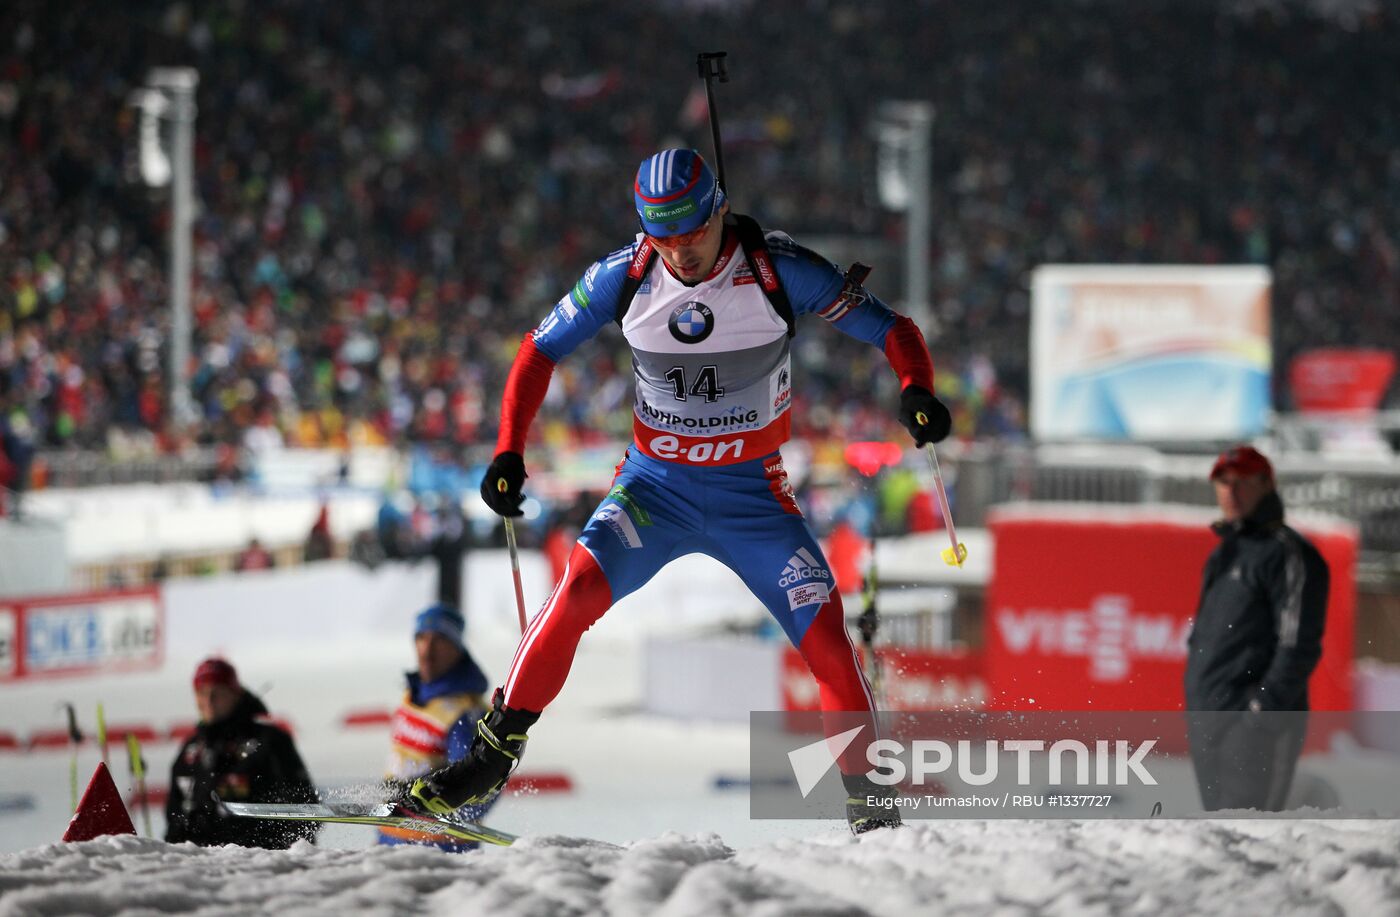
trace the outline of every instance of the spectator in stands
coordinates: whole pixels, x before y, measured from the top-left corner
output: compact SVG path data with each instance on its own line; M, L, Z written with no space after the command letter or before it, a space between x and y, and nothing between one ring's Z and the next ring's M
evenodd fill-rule
M221 443L215 446L215 460L203 478L212 484L219 485L237 484L243 482L247 476L244 466L244 456L242 450L229 444Z
M201 722L176 755L172 768L166 814L168 843L190 842L203 846L231 845L285 849L299 839L314 840L317 828L314 824L239 818L222 813L215 800L262 803L312 803L319 798L290 734L266 720L267 709L261 700L241 685L234 667L222 658L209 658L200 663L194 674L193 687Z
M271 569L276 566L275 559L271 553L265 549L257 537L252 537L243 551L235 558L234 569L239 572Z
M431 533L426 543L426 553L434 558L437 568L437 601L443 605L460 608L463 603L463 575L465 560L470 544L468 525L462 508L460 496L444 492L440 497L434 513Z
M550 582L557 583L561 579L574 544L604 494L581 490L568 505L557 512L547 528L541 544L541 549L550 568Z
M1188 643L1185 690L1193 762L1204 808L1208 810L1246 808L1276 811L1283 809L1306 731L1309 677L1319 660L1329 585L1329 568L1312 543L1284 523L1284 508L1276 488L1272 466L1261 453L1245 445L1222 452L1209 474L1223 517L1212 527L1221 540L1206 562L1199 602Z
M391 560L411 559L420 556L420 547L414 534L410 518L400 505L400 495L386 486L383 492L380 505L377 512L375 531L378 543L384 558Z
M564 4L328 3L264 0L261 28L241 28L220 4L88 8L56 3L0 3L0 127L0 393L8 382L42 446L104 449L111 427L130 428L164 450L182 442L168 427L164 194L149 195L133 181L137 126L124 100L153 63L200 67L192 364L199 444L327 446L429 440L458 444L493 440L500 389L515 342L502 332L526 325L582 252L630 227L597 203L613 197L617 175L608 169L674 137L693 147L708 141L702 92L679 106L688 75L671 50L713 27L711 4L618 2L602 14ZM951 400L957 436L1024 436L1028 379L1028 271L1039 263L1261 263L1273 268L1277 365L1305 345L1400 345L1400 184L1391 177L1400 136L1400 81L1389 78L1400 46L1400 5L1380 3L1071 4L1056 16L1022 16L1010 5L872 2L819 4L802 16L733 33L734 78L764 92L733 92L726 111L730 179L750 191L758 220L803 235L844 236L878 251L903 232L903 215L883 208L872 191L881 150L870 139L872 100L919 98L936 106L929 299L940 378L968 377ZM810 406L795 435L874 440L898 432L843 393L841 378L874 378L869 356L840 341L794 348ZM595 362L562 371L539 430L552 444L576 445L609 431L629 390L621 351L600 344ZM835 41L860 68L811 68L812 49ZM624 89L660 79L674 90L641 97ZM917 65L929 52L950 62L934 71Z
M486 711L485 693L488 689L488 680L464 644L464 617L454 606L434 603L416 617L414 635L417 670L407 674L407 688L393 721L388 779L394 783L410 783L414 778L464 757L475 734L477 722ZM419 833L387 827L380 832L380 844L429 843L447 850L473 849L477 844L446 839L426 839ZM477 820L490 808L490 804L461 811L468 820Z
M322 502L316 519L308 535L304 545L304 559L307 563L332 558L335 553L334 539L330 529L328 503Z
M20 515L20 500L29 483L29 473L34 454L31 426L24 412L17 409L7 409L4 399L0 399L0 515Z
M17 475L16 468L9 456L2 437L0 439L0 517L5 517L11 513L11 496Z

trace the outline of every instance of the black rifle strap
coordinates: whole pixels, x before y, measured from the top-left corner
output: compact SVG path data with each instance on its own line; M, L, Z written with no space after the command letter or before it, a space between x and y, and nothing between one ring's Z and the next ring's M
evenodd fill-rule
M787 326L787 334L790 339L795 333L795 318L791 304L783 288L767 246L763 231L754 218L741 214L732 214L733 224L751 270L774 309Z
M647 275L658 256L656 251L649 238L644 235L632 260L620 291L615 308L615 322L621 327L626 314L642 282Z

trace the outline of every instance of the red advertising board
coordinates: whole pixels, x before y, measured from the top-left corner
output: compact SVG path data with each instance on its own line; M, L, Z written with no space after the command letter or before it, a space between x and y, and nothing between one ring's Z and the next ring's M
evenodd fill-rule
M1390 350L1358 348L1321 348L1305 352L1295 357L1290 365L1289 380L1292 397L1298 410L1305 412L1355 411L1373 411L1377 409L1386 393L1396 368L1396 355Z
M985 664L991 709L1092 710L1181 710L1187 636L1198 597L1203 563L1218 540L1208 527L1209 513L1186 508L1112 507L1074 508L1034 504L995 511L987 522L996 546L986 603ZM1310 683L1311 705L1318 710L1351 709L1356 533L1347 525L1299 525L1330 565L1331 583L1322 659Z
M900 711L951 710L969 711L982 710L986 704L987 686L983 674L983 661L980 653L891 647L876 649L882 664L882 709ZM819 689L800 654L789 645L784 645L782 664L782 694L784 710L791 712L820 710Z
M163 609L158 589L120 590L0 601L0 682L45 676L155 667L162 661L164 637Z

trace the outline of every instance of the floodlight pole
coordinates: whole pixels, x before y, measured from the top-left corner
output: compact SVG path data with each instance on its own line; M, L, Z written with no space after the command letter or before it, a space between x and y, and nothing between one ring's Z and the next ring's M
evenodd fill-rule
M195 412L188 376L191 350L192 228L194 217L193 171L193 141L196 110L194 95L198 82L198 72L191 67L153 68L148 79L150 87L162 93L168 102L165 115L173 125L171 159L171 201L172 211L169 268L170 304L169 390L171 414L177 423L184 424L194 421Z
M929 102L905 102L898 104L899 115L907 126L907 176L909 200L906 216L906 309L912 320L927 332L931 313L929 257L931 241L931 137L934 109Z
M910 128L909 184L910 192L910 206L907 212L907 261L906 288L911 318L922 328L928 331L931 311L929 257L931 245L931 131L933 120L933 105L924 102L910 104L907 109Z
M889 101L881 104L876 125L876 131L884 156L894 157L898 163L898 189L887 197L882 186L881 196L888 208L905 212L905 281L903 310L927 335L933 332L930 299L929 253L931 242L931 140L934 106L926 101Z

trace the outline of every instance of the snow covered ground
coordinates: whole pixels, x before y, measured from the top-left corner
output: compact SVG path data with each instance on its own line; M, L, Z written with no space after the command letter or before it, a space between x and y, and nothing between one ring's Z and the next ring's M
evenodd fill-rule
M824 822L750 822L745 790L713 790L714 779L748 774L748 725L683 723L637 714L630 703L638 678L632 653L614 646L581 653L565 692L533 731L522 774L564 774L573 781L573 792L508 796L493 811L492 825L516 834L572 834L620 843L672 830L721 833L733 843L748 843L822 830ZM388 756L387 727L346 729L337 725L347 711L391 708L401 695L401 669L412 662L404 646L364 647L327 657L281 652L238 663L242 680L264 697L275 716L287 715L314 780L333 798L363 798L383 773ZM90 735L96 702L103 699L109 724L144 721L160 731L195 718L187 678L194 663L170 662L162 671L71 682L57 680L4 688L0 726L25 735L25 720L52 727L61 722L60 701L73 702ZM58 840L71 814L68 778L70 750L62 747L25 753L0 753L0 796L25 797L32 805L0 813L0 851L14 851ZM164 785L178 744L167 740L144 747L152 786ZM350 847L372 844L373 832L356 826L327 826L322 843ZM134 789L124 749L114 744L108 753L112 773L124 795ZM79 752L80 791L100 757L91 742ZM159 810L152 812L153 834L163 836L163 820ZM833 822L824 827L837 834L845 828Z
M669 833L621 845L556 836L531 836L514 845L459 856L426 849L325 849L302 843L286 852L204 848L127 836L70 845L50 845L0 857L0 917L59 914L247 913L360 915L477 913L494 915L653 914L675 915L1048 914L1253 914L1380 915L1400 913L1400 828L1393 823L1195 822L1158 820L1132 823L1014 822L923 823L862 838L834 835L787 839L735 850L717 835Z
M69 817L68 749L0 753L0 799L29 801L0 809L0 917L61 914L249 913L366 915L488 913L493 915L622 914L1199 914L1203 913L1400 914L1400 823L1393 821L1033 821L924 820L856 840L836 821L752 821L745 790L716 790L714 778L748 773L747 725L674 722L640 714L638 644L606 621L585 642L564 694L533 732L523 771L568 773L574 792L506 797L487 821L524 837L515 847L455 856L428 849L374 848L372 830L329 825L317 843L281 852L172 846L150 837L107 838L81 844L57 844ZM411 663L410 639L235 653L245 684L262 693L275 714L288 716L314 778L339 796L363 792L380 774L388 751L385 729L341 727L346 711L391 707L400 692L400 671ZM59 703L72 702L90 731L96 702L103 701L109 723L144 721L162 732L195 716L188 681L195 659L178 657L154 671L80 679L50 679L0 687L0 728L22 736L60 723ZM473 648L497 678L513 648L509 631L475 631ZM166 740L146 747L152 783L163 784L177 745ZM132 784L121 749L112 748L112 771L124 793ZM90 744L80 754L80 781L86 781L98 757ZM157 812L152 834L164 832Z

